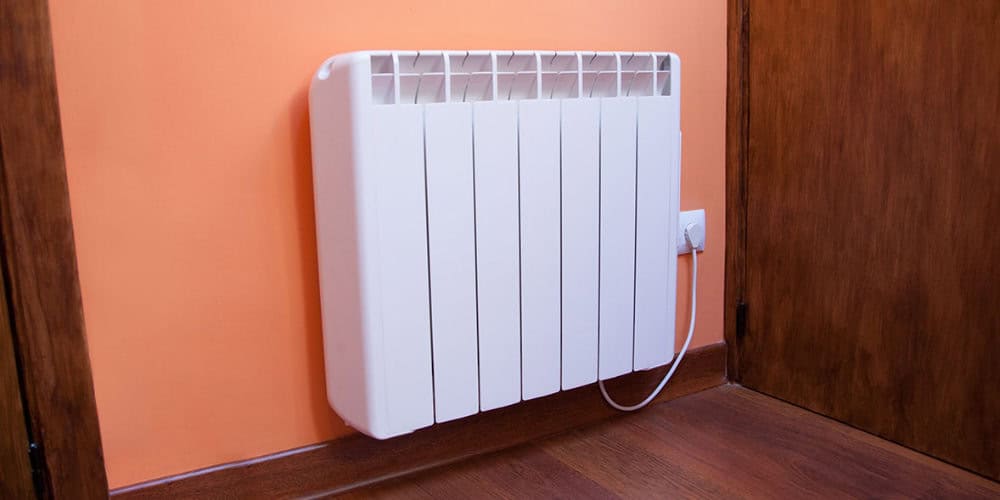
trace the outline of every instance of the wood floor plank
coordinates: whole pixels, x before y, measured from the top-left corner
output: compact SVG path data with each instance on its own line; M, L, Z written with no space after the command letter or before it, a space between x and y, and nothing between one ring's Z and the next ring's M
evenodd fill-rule
M665 419L662 414L636 420L635 425L643 435L657 437L639 441L640 445L666 460L695 460L700 467L700 472L707 480L727 484L736 497L797 498L817 496L830 496L833 492L825 490L825 484L812 484L808 476L793 462L788 462L769 453L757 443L747 443L721 431L711 420L712 415L702 416L694 413L678 412Z
M648 408L642 412L550 438L527 446L401 478L352 493L361 497L398 498L449 498L466 497L525 498L648 498L652 497L711 498L859 498L882 497L928 498L1000 498L1000 484L799 408L741 387L729 385L712 389Z
M726 497L732 494L727 485L705 476L701 471L695 455L667 454L657 453L642 443L643 439L662 439L662 436L648 436L636 431L635 423L638 419L630 417L618 421L614 426L601 426L583 431L574 432L548 441L540 445L548 453L581 474L591 478L623 498L639 497L670 492L672 496L689 498Z
M422 498L459 498L482 497L515 499L532 498L602 499L615 495L593 480L575 471L533 444L521 447L410 477L405 477L378 484L364 490L354 492L345 496L357 498L399 499Z
M760 452L751 455L760 470L765 459L775 464L772 481L786 477L792 471L800 476L795 482L820 494L830 494L856 497L889 494L916 497L966 496L995 498L1000 495L1000 484L811 412L749 390L733 386L728 386L692 398L677 405L674 411L702 415L699 425L703 432L710 432L726 442L732 450L755 448ZM652 417L668 426L672 423L669 412L658 412Z

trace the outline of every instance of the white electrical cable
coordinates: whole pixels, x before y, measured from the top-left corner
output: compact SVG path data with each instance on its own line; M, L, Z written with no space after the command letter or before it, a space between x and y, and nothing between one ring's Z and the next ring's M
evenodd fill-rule
M696 309L697 258L697 245L693 244L690 232L695 225L693 224L685 228L685 238L692 249L691 253L692 259L691 304L691 312L689 328L685 342L669 370L656 388L648 397L639 403L629 406L620 405L611 398L607 391L603 379L598 382L603 397L608 404L618 410L630 412L643 408L651 402L664 388L675 372L686 352L692 339L695 327Z

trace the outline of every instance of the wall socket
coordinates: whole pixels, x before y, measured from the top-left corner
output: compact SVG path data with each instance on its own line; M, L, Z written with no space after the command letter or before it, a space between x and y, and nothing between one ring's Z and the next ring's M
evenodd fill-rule
M681 211L679 215L679 225L677 235L677 251L678 255L690 253L692 250L687 241L684 233L685 229L689 224L696 223L700 225L704 234L707 234L705 216L705 212L702 208L697 210ZM707 238L702 238L702 244L696 249L699 251L704 251L704 240Z

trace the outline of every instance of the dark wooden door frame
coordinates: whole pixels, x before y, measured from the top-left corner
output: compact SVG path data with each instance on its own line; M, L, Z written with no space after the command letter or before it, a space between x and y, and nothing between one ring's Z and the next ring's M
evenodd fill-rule
M65 166L47 0L0 1L0 191L0 264L9 297L0 307L9 309L9 321L27 415L27 431L36 451L33 455L36 491L40 497L75 498L106 498L108 492L85 332Z
M745 262L747 201L746 172L749 150L748 68L749 62L749 0L727 0L727 78L725 188L726 210L725 236L726 242L724 308L724 336L727 347L727 374L730 382L740 382L739 363L739 349L746 322L746 315L750 313L744 305L745 281Z

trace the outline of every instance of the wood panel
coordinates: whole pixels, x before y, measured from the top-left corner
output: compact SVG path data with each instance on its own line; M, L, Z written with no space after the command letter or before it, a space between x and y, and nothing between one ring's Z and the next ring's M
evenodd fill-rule
M0 498L9 499L17 499L32 498L35 494L31 476L31 468L28 453L28 437L26 429L15 356L13 348L11 324L7 309L8 304L4 276L0 271Z
M2 262L8 287L15 350L21 361L21 373L30 421L31 438L41 446L44 463L41 495L65 498L99 498L107 495L107 488L84 328L66 178L48 13L45 0L0 1L0 159L0 233L2 237Z
M119 498L181 498L227 496L235 497L293 497L332 494L380 479L448 463L523 443L622 414L608 407L593 384L587 386L435 426L401 437L380 441L359 434L300 449L140 484L112 491L112 496ZM656 401L665 401L725 383L725 345L721 343L690 351L669 384ZM608 382L608 392L625 404L631 404L644 398L657 384L665 372L663 368L621 376Z
M381 483L350 492L352 498L616 498L996 498L1000 493L999 484L818 415L740 387L727 385L671 401L628 417L568 433L537 443Z
M744 300L745 288L746 169L748 149L748 122L749 112L747 104L748 70L749 0L728 0L727 27L727 84L726 121L726 228L724 310L724 335L727 346L727 373L730 381L739 382L740 337L737 310Z
M887 2L753 2L749 25L749 144L746 266L749 331L742 343L740 377L746 385L991 477L1000 478L1000 311L1000 233L993 228L1000 213L1000 2L993 0L939 2L909 1Z

